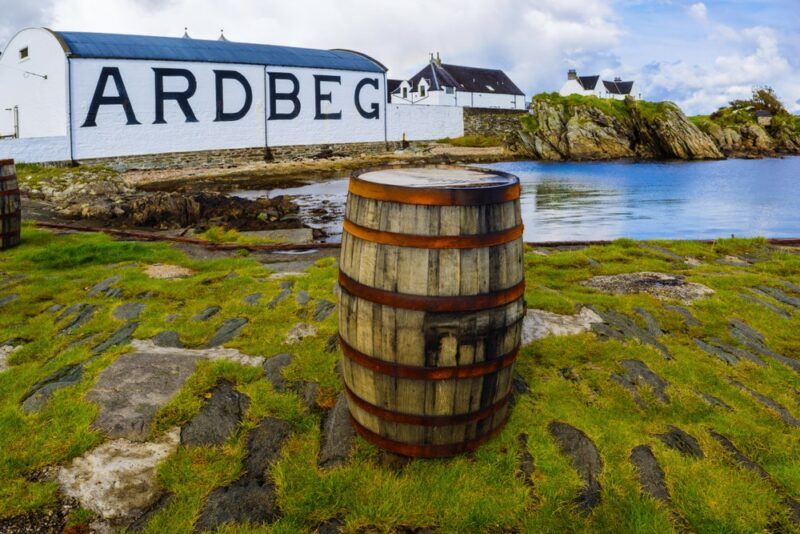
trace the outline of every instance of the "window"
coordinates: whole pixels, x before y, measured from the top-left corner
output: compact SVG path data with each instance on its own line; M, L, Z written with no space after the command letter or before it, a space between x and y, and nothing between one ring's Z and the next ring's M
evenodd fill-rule
M448 94L454 94L455 90L455 88L453 87L445 87L445 93Z
M407 87L403 87L402 90L402 97L403 99L407 99L408 97L408 89Z
M25 47L19 50L19 60L21 61L27 59L29 56L29 47Z
M421 97L425 97L426 95L426 87L423 85L421 85L420 88L420 95Z

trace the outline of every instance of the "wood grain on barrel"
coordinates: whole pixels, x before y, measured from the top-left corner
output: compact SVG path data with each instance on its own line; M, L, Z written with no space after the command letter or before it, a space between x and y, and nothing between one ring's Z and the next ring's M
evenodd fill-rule
M0 250L9 248L18 245L20 241L21 219L20 206L20 195L15 170L14 160L2 160L0 163Z
M464 444L490 433L505 421L507 413L506 399L510 389L513 366L507 366L483 376L437 380L401 378L374 371L343 357L344 384L360 400L384 410L379 418L361 403L350 401L349 407L356 422L375 434L403 444L445 446ZM340 298L340 335L344 343L366 356L398 364L428 368L463 366L500 358L519 346L524 305L522 297L503 305L468 312L434 313L378 303L342 290ZM430 297L467 298L509 289L524 281L521 237L497 246L454 249L438 249L375 243L344 231L340 259L340 272L360 284L389 292ZM346 219L362 227L374 230L419 236L475 236L512 229L522 224L518 200L491 204L460 206L419 205L366 198L351 193L346 206ZM466 420L475 412L483 418L465 423L439 425L407 424L385 419L386 411L417 416L459 416Z

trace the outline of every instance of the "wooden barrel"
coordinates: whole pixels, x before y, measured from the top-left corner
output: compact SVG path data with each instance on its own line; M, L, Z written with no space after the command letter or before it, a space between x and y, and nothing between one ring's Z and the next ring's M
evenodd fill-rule
M354 174L350 180L340 256L339 327L343 375L351 418L358 433L371 443L401 455L419 457L446 457L473 450L500 431L507 420L514 359L519 349L524 311L524 271L519 179L506 173L469 168L435 167L369 170Z
M20 194L15 169L14 160L0 160L0 251L20 244L21 213L20 208Z

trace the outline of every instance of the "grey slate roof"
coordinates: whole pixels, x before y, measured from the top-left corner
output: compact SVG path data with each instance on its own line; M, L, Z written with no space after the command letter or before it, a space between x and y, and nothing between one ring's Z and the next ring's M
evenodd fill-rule
M599 74L594 76L580 76L576 78L578 82L584 90L594 90L596 86L599 79Z
M632 81L605 81L604 79L603 83L606 90L611 94L626 95L630 95L634 82Z
M409 80L413 88L418 86L420 79L425 78L431 86L431 90L439 90L445 87L453 87L460 91L520 95L525 95L501 69L489 69L443 64L439 65L431 62Z
M226 63L349 70L382 73L387 70L384 66L368 56L354 51L338 50L323 50L260 44L241 43L228 41L97 33L77 32L53 32L63 45L69 57L83 58L159 60Z

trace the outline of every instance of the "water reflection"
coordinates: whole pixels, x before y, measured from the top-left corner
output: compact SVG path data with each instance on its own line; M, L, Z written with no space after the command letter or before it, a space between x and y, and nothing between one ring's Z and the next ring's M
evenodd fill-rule
M494 164L486 166L520 176L522 188L521 202L526 241L611 239L621 237L644 239L669 238L700 239L734 235L743 236L794 237L800 234L800 158L668 163L561 163L515 162ZM296 196L303 216L312 216L321 207L330 213L331 220L316 222L335 240L339 240L348 180L329 181L291 189L239 192L248 197L285 194Z

